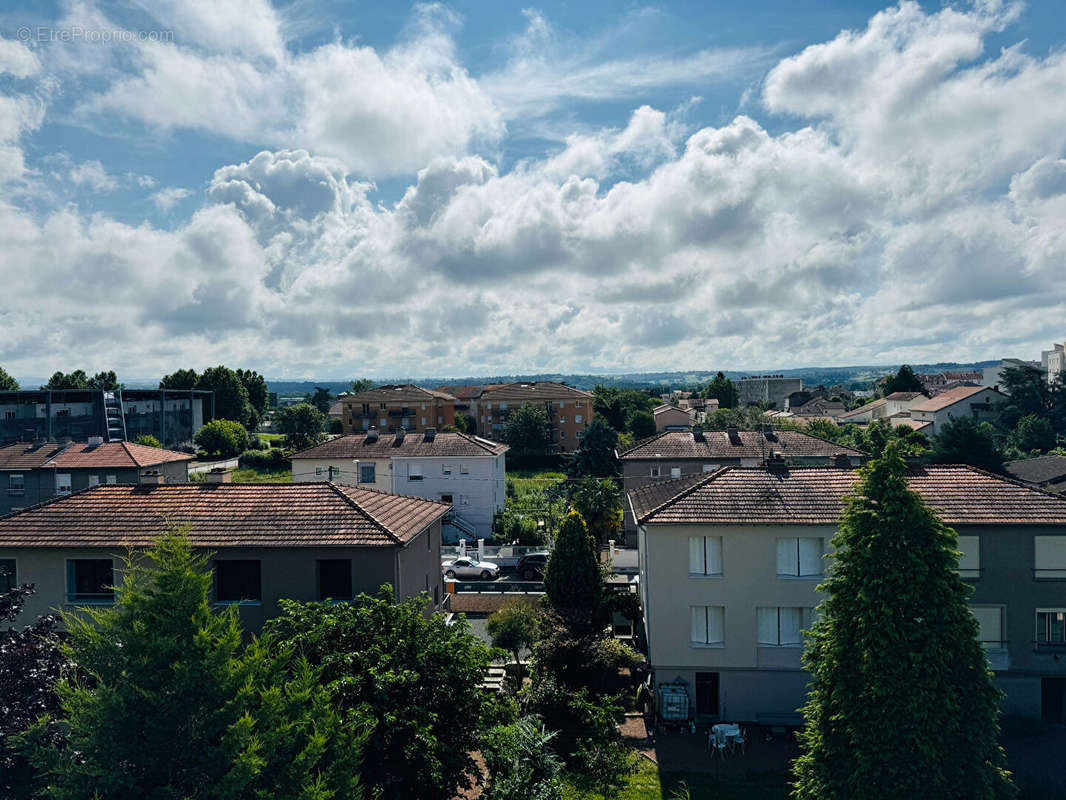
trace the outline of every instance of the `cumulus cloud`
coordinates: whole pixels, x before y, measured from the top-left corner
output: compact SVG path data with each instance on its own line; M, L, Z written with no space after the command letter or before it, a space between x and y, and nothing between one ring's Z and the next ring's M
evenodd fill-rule
M381 102L304 114L291 131L302 147L278 146L215 170L201 207L171 230L123 223L70 206L41 216L0 201L0 267L11 302L0 309L0 324L19 333L0 352L6 367L35 368L41 353L66 352L54 331L101 343L107 356L158 371L180 362L224 360L282 373L402 375L859 363L1025 356L1057 336L1066 294L1061 275L1066 256L1066 62L1060 50L1034 57L1017 46L986 55L988 36L1009 31L1018 8L989 0L966 11L948 7L930 14L908 2L874 15L865 28L804 49L771 69L751 113L690 132L671 111L637 103L625 125L573 132L552 151L503 167L487 151L470 152L480 118L493 130L499 121L478 98L491 95L462 69L440 18L421 20L397 49L384 54L336 42L305 55L275 54L272 40L257 33L223 53L214 33L179 55L203 66L208 58L239 60L269 84L275 71L258 66L274 58L282 71L309 68L308 77L365 69L393 88L425 98L431 118L452 103L461 122L409 156L411 183L394 204L372 203L358 144L388 139L391 125L411 125L410 111ZM237 103L233 129L261 124L273 111ZM224 101L197 88L194 74L186 98L207 104L255 97L240 90ZM348 88L326 83L299 91L344 102ZM365 116L380 106L399 121L376 124ZM15 309L36 307L49 297L47 321ZM329 137L349 126L368 129L350 141ZM17 143L27 128L21 122L8 128L7 141Z
M160 211L166 212L171 210L178 202L191 194L191 191L182 187L167 187L152 194L151 199Z

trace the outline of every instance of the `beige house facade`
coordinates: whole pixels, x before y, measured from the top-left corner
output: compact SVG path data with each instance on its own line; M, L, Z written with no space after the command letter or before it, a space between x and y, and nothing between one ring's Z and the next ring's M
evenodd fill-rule
M409 384L396 385L382 385L366 391L342 396L342 433L347 434L363 432L375 427L382 432L394 433L401 429L407 432L422 432L428 428L436 428L455 425L455 397L446 393Z

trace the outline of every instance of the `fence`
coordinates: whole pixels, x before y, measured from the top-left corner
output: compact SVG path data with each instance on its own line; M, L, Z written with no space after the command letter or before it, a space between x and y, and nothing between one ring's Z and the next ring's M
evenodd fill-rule
M531 553L551 552L551 546L516 546L512 545L496 546L486 546L483 539L478 539L475 546L468 546L466 539L461 539L458 546L441 546L441 561L450 560L456 558L475 557L480 561L490 560L502 568L514 568L522 556Z

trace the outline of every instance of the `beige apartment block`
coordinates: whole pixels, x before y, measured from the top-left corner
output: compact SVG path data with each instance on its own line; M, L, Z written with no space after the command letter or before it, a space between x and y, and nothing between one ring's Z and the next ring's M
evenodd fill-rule
M341 401L343 405L342 426L343 433L348 434L365 432L371 428L377 428L383 433L394 433L401 429L407 432L423 432L427 428L438 428L455 425L456 398L450 394L409 384L379 386L364 392L342 396Z

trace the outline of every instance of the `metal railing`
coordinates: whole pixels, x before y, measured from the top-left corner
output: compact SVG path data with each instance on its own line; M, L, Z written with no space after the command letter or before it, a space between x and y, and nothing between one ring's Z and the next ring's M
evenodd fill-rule
M497 594L544 594L544 583L533 581L528 582L508 581L493 582L485 581L455 581L455 592L460 593Z

